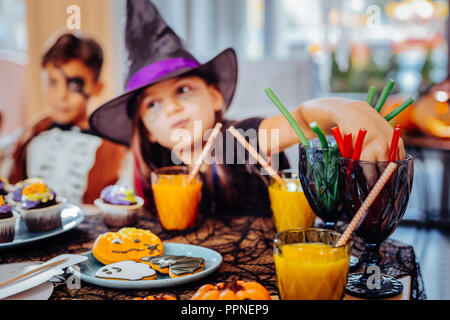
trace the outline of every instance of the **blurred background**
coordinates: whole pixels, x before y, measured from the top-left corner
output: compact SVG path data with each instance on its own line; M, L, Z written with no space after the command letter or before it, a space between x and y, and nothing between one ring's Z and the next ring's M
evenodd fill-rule
M396 86L384 110L386 113L410 96L417 98L416 103L397 120L403 125L406 147L416 158L416 176L413 193L403 226L392 237L413 244L422 267L428 299L450 299L450 276L445 273L450 265L449 208L450 148L450 132L448 43L449 39L448 1L414 0L389 1L385 0L154 0L167 22L183 39L187 48L201 61L205 62L227 47L236 48L239 60L239 81L236 96L227 116L231 118L240 119L251 116L268 116L278 113L262 90L269 85L289 108L294 108L307 99L327 95L339 95L365 100L369 86L377 86L380 92L388 78L396 80ZM33 122L46 108L42 95L40 59L44 46L59 34L67 31L68 8L72 5L80 6L81 31L99 41L105 52L105 62L102 74L106 87L102 95L90 102L90 111L122 92L127 65L123 31L125 19L125 0L0 0L0 108L3 118L0 135L13 138L25 126ZM296 147L287 150L291 163L296 165Z

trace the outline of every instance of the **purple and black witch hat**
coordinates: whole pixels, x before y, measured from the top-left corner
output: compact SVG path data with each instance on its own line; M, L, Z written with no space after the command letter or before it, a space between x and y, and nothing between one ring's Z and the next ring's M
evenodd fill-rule
M191 72L198 74L210 74L216 80L216 84L223 96L226 109L230 105L235 92L237 81L237 58L234 50L230 48L223 51L207 63L201 64L183 47L181 40L165 22L154 5L150 0L128 0L125 39L130 64L125 87L126 92L98 108L90 117L89 121L92 129L101 136L115 142L129 146L133 135L133 125L128 108L129 103L136 92L150 85Z

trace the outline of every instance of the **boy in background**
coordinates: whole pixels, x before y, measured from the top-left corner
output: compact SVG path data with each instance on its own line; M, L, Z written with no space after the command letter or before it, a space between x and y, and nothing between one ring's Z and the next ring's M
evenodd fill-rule
M60 196L75 204L92 203L100 194L103 188L118 181L127 148L94 135L89 127L87 109L89 98L100 94L103 87L100 77L103 60L103 52L98 43L89 38L72 34L63 34L56 41L45 53L42 58L42 66L46 99L51 111L50 115L39 121L23 134L16 147L13 156L14 163L8 178L12 184L27 178L36 177L42 177L52 189Z

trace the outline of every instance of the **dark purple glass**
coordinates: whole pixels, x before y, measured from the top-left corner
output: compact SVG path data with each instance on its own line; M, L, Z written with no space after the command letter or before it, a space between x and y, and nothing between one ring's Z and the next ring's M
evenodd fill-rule
M371 273L367 273L367 268L379 265L381 258L379 251L379 245L392 234L401 221L406 210L412 188L414 172L414 160L408 154L404 160L396 161L398 167L394 172L368 210L367 215L354 233L366 243L366 249L361 258L366 267L364 273L350 275L347 290L350 294L366 298L385 298L401 293L401 288L395 279L383 275L379 289L368 289L367 280L372 273L373 268L370 268ZM350 219L355 215L390 162L356 161L340 158L339 188L340 192L339 197L343 207L344 214Z

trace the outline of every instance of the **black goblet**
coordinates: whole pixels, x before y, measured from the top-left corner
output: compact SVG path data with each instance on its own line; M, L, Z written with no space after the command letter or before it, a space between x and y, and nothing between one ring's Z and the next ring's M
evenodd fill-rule
M378 283L371 280L378 278L371 277L378 269L382 257L379 251L380 244L392 234L402 219L407 207L412 187L414 171L414 162L411 156L407 155L405 159L396 161L398 166L370 207L365 218L354 232L365 242L366 248L360 259L365 266L364 273L350 274L346 290L351 295L364 298L386 298L399 295L403 289L401 282L392 277L381 274ZM353 218L390 162L355 161L341 158L340 163L339 183L340 197L344 212L349 218Z
M337 221L341 216L343 212L338 195L339 162L340 154L339 149L335 147L336 143L333 137L326 137L331 148L322 148L319 139L313 139L309 141L310 145L308 148L300 144L299 151L299 177L305 195L311 208L314 212L324 223L324 228L334 230Z

